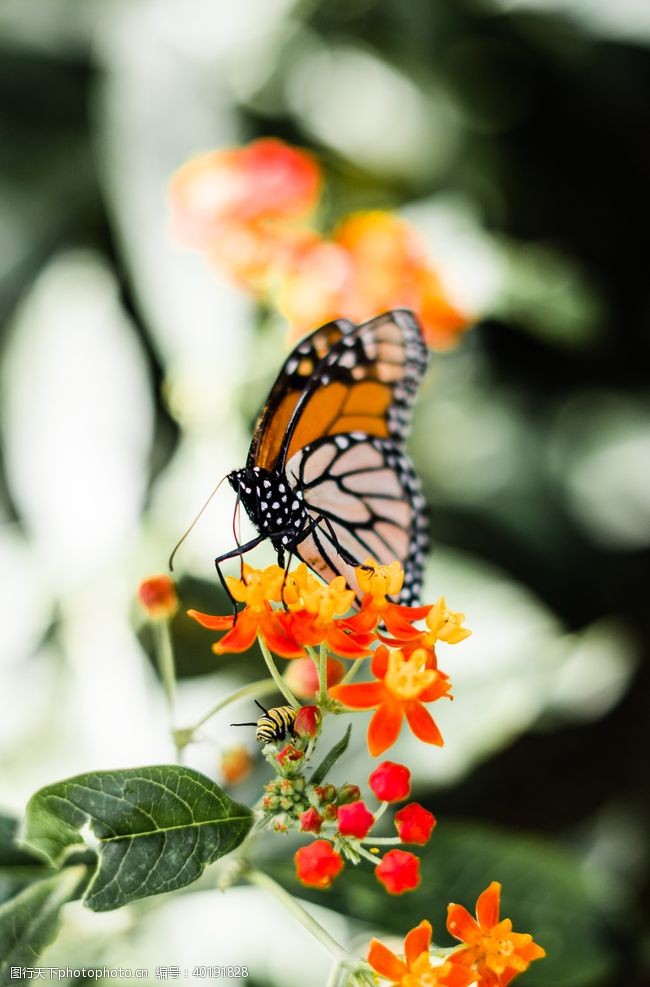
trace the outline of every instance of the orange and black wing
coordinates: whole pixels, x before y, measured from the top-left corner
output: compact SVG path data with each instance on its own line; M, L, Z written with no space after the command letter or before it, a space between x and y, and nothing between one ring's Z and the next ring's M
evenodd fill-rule
M327 358L344 335L352 333L356 327L346 320L338 320L322 326L300 342L287 358L256 422L247 460L247 467L259 466L271 472L282 466L279 459L287 431L299 405L314 375L323 362Z
M247 466L256 465L268 470L283 471L287 462L303 448L326 436L356 433L403 443L408 431L412 401L427 364L427 350L418 324L412 314L404 310L394 310L358 326L341 319L318 329L297 346L287 359L257 423L249 453Z

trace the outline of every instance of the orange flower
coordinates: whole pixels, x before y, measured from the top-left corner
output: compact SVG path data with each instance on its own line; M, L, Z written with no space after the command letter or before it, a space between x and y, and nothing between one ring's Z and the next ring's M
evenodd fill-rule
M253 762L251 756L247 748L242 745L238 745L229 749L222 754L220 765L221 774L224 780L227 784L234 785L243 781L251 773Z
M226 232L234 233L237 225L248 225L263 222L281 222L301 218L313 209L320 195L321 181L320 168L311 154L273 138L264 138L242 147L213 151L191 160L178 170L171 181L170 194L174 231L178 238L187 245L200 249L208 249Z
M408 933L404 941L404 960L400 958L376 938L371 941L368 957L368 962L377 973L392 984L401 987L468 987L474 980L473 974L447 960L436 966L432 965L429 951L432 933L431 923L424 920Z
M257 635L261 634L270 649L283 657L304 657L304 650L283 626L280 620L281 614L273 610L271 602L279 602L285 571L275 564L259 571L244 563L242 569L244 578L225 577L229 590L235 600L246 604L245 608L236 615L211 615L192 610L187 614L209 630L228 631L221 640L213 645L212 649L217 655L231 652L238 653L248 650L254 642Z
M292 575L285 587L284 598L290 611L279 615L280 621L289 636L305 645L313 646L325 643L330 649L343 657L356 658L370 654L368 645L375 640L375 635L362 628L358 630L351 621L336 621L335 616L349 611L354 599L354 592L348 589L343 576L337 576L327 586L310 575L303 563ZM291 609L301 606L299 610Z
M423 647L432 653L435 663L435 646L438 641L449 644L456 644L464 640L471 635L472 631L462 626L465 618L463 613L450 611L447 607L444 597L440 597L437 602L429 611L425 619L427 629L420 631L404 624L400 627L394 620L389 628L393 636L393 640L381 637L386 643L396 645L402 648L407 655L415 649Z
M359 587L364 593L361 611L347 622L351 629L375 629L380 622L384 623L396 641L416 639L419 633L412 625L413 621L424 619L431 609L430 605L419 607L411 607L393 603L388 599L388 595L398 595L403 585L404 573L400 563L396 561L388 565L381 565L371 558L367 558L363 565L356 568L356 575Z
M427 666L428 654L422 649L415 650L408 658L399 650L390 651L381 645L375 652L371 664L371 671L378 681L334 686L329 692L333 697L352 709L376 709L368 729L368 745L371 755L378 756L395 743L399 735L404 715L413 733L420 739L431 744L443 746L443 739L424 703L432 702L448 694L452 685L444 674Z
M545 950L534 942L531 934L513 933L511 919L499 920L501 884L495 881L478 897L476 908L476 921L463 906L455 904L448 905L447 929L452 935L467 945L452 956L454 962L474 969L479 976L482 987L505 987L517 976L528 968L530 962L545 956Z

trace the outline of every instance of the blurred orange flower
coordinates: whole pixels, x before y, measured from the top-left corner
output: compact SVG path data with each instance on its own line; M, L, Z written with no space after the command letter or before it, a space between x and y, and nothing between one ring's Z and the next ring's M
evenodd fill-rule
M473 975L448 961L441 962L438 966L432 966L429 952L432 934L432 925L424 919L418 926L410 930L404 941L404 960L399 957L377 939L371 940L368 958L369 964L381 977L400 987L469 987L474 981Z
M233 235L238 226L270 221L287 221L302 218L314 208L320 196L321 178L319 165L309 153L274 138L263 138L245 146L210 152L189 161L174 174L170 187L173 231L180 241L198 249L209 249L224 233Z

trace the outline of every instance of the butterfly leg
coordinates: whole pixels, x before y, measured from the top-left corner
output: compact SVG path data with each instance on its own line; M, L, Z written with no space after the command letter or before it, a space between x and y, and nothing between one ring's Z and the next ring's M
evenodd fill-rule
M242 545L239 545L234 549L215 558L215 566L221 584L233 607L233 613L234 623L236 623L238 612L236 602L229 589L224 576L220 567L221 563L231 558L242 557L247 552L251 550L265 540L266 536L261 535Z
M362 563L341 545L328 518L323 516L322 520L324 520L326 526L333 544L336 548L336 550L344 562L354 567L360 567L367 571L372 571L372 566L367 566Z

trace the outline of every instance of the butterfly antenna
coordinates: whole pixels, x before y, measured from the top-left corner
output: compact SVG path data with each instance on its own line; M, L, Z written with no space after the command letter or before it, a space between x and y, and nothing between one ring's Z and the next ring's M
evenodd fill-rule
M178 550L190 533L208 506L210 502L217 492L226 477L223 477L216 486L207 499L189 526L178 541L172 551L168 563L170 571L173 571L174 565L174 559Z

